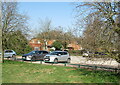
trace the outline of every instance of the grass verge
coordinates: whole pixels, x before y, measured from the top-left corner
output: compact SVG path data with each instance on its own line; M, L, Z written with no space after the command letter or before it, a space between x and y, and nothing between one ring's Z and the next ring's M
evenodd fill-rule
M54 66L50 65L36 64L22 62L16 61L5 60L5 63L2 64L2 77L3 83L118 83L120 80L120 79L119 75L114 74L113 72L101 71L93 71L85 69L79 69L71 67Z

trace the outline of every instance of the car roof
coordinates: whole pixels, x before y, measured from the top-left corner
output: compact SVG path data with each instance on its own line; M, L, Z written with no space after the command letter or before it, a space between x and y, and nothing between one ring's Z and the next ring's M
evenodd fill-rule
M44 51L48 52L49 51L43 50L32 50L35 51Z
M55 52L68 52L66 51L52 51Z
M8 50L10 49L6 50L4 51L14 51L12 50Z

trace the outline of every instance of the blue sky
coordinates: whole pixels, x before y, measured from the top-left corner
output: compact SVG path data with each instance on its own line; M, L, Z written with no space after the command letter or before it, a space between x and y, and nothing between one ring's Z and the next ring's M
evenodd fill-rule
M20 2L19 6L19 10L24 13L28 15L30 18L29 23L31 27L31 28L35 29L38 25L39 19L40 19L44 20L46 17L52 20L52 25L55 27L59 26L66 27L70 26L71 27L74 22L73 19L74 21L74 14L73 9L74 11L74 5L73 7L72 2Z

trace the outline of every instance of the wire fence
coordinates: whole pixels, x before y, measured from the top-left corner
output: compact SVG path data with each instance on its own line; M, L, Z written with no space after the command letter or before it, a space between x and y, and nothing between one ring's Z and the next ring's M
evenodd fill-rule
M107 70L116 72L120 72L120 68L116 68L103 66L91 65L75 64L69 63L63 62L65 63L59 62L52 62L40 60L32 60L30 61L31 63L35 61L40 61L40 64L43 64L43 62L46 63L51 63L52 65L55 64L63 64L63 66L69 66L81 68L85 67L86 68L90 68L96 70Z
M59 64L65 66L71 67L84 68L89 68L95 70L106 70L109 71L107 70L111 71L118 72L116 73L120 72L120 68L112 67L103 66L93 65L89 65L77 64L69 63L63 62L65 63L61 62L52 62L40 60L30 60L29 62L33 63L31 62L41 61L39 62L40 64L47 63L54 65L54 64L57 65ZM20 59L14 58L16 59L9 59L8 57L8 61L9 60L19 61L26 62L24 59Z

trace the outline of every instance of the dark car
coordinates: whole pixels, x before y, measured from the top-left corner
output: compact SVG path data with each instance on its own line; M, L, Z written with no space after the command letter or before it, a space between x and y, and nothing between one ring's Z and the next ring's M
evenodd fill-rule
M49 53L48 51L31 51L30 53L26 54L25 53L22 57L23 60L43 60L45 55Z

